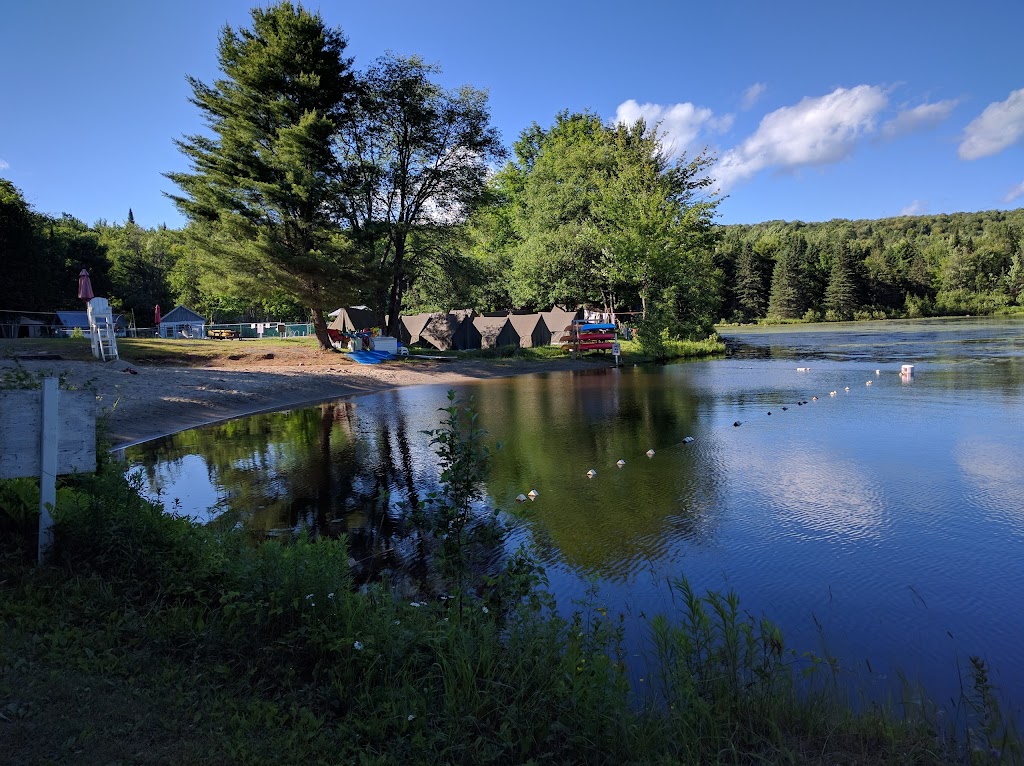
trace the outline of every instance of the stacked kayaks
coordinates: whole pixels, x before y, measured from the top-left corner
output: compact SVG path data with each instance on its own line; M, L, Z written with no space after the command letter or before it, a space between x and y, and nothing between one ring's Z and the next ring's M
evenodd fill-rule
M561 346L564 351L579 352L593 350L610 350L616 337L616 325L612 323L596 323L574 322L566 329L567 335Z

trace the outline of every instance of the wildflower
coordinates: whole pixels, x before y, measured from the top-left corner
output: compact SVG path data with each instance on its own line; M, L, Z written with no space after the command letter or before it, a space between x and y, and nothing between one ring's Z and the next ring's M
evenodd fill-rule
M409 604L413 607L417 607L415 608L421 607L426 605L426 602L422 602L416 601L417 602L412 602Z
M314 594L309 594L305 596L306 600L311 600L314 598Z
M396 625L400 625L400 620L395 619L393 624Z
M483 606L482 608L482 612L485 614L489 614L489 610L487 606Z
M415 719L415 715L414 714L410 714L407 716L407 720L411 722L412 721Z
M364 647L363 643L359 641L355 641L353 645L354 649L358 651L362 651Z
M335 593L333 592L329 593L328 594L328 598L333 600Z

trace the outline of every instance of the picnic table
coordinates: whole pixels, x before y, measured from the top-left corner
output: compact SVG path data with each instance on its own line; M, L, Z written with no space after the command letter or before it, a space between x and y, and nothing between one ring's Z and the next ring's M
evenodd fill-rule
M238 339L240 335L239 331L230 329L221 329L207 329L206 333L208 338L215 339Z

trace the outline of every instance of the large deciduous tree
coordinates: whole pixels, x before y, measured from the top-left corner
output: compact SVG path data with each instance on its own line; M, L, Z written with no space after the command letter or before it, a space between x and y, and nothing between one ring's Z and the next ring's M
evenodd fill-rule
M716 271L711 261L712 219L718 201L701 193L712 182L706 175L711 160L703 153L689 162L684 156L672 163L658 140L656 129L643 123L606 125L594 114L564 112L547 131L533 124L515 145L516 160L500 172L496 185L510 206L514 238L502 233L514 262L513 295L522 306L600 304L609 308L634 302L659 304L657 313L673 335L698 335L710 330L717 297Z
M489 164L505 155L498 133L491 125L486 93L466 86L454 91L446 90L430 79L439 70L416 57L405 58L389 54L378 60L363 76L358 111L342 133L340 157L346 171L343 214L351 234L375 268L376 306L386 308L389 335L397 330L404 294L421 271L439 267L451 257L449 234L452 228L464 222L469 212L484 197Z
M193 103L202 111L212 135L190 135L176 143L192 164L192 171L166 174L184 193L170 196L200 234L199 245L209 256L205 266L216 270L237 287L253 294L284 291L309 308L320 346L331 348L323 311L326 303L343 300L353 275L352 253L334 218L339 196L340 166L334 152L335 141L355 102L356 84L350 59L343 56L348 43L340 30L327 28L320 16L287 2L252 11L252 28L236 30L227 25L220 36L218 58L223 77L208 85L190 76Z

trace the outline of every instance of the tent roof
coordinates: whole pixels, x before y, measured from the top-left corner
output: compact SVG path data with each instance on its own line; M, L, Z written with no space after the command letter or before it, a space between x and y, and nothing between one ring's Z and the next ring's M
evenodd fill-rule
M414 343L418 342L423 331L433 315L429 313L412 315L400 317L402 324L408 332L410 336L410 343Z
M532 335L538 324L544 321L543 317L539 314L513 314L508 317L513 326L522 338L522 336ZM545 322L545 329L547 327Z
M374 326L378 323L373 312L364 306L356 306L354 307L343 307L330 314L335 317L329 326L331 329L342 330L346 329L346 325L351 329L360 330L369 328Z
M421 333L421 338L426 340L441 350L446 350L452 347L455 334L464 319L467 310L460 310L445 314L439 313L432 314L429 320Z

